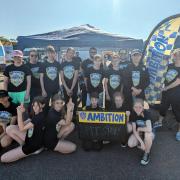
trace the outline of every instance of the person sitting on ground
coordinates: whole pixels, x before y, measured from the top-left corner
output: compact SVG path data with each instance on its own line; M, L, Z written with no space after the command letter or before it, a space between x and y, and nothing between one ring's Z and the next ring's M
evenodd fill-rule
M9 136L20 144L20 146L7 152L1 156L1 162L6 163L8 163L13 162L33 154L37 154L41 152L43 149L43 145L44 125L44 115L43 108L45 105L45 98L38 96L39 97L35 97L32 103L32 110L33 108L32 115L32 119L29 119L25 121L23 119L23 113L25 112L25 108L23 104L17 107L17 117L18 125L11 125L6 128L6 131Z
M10 125L16 124L17 116L17 110L16 112L17 105L13 103L11 98L9 97L8 92L4 90L0 90L0 126L1 130L0 137L0 148L9 146L12 142L12 138L11 137L7 135L6 131L6 127L8 127Z
M76 145L73 143L64 139L73 131L75 127L73 122L72 121L73 116L74 104L72 101L72 98L70 98L68 103L67 104L67 111L65 111L65 103L63 99L60 94L55 94L52 99L52 105L48 113L45 124L44 143L45 148L55 151L65 154L71 153L75 151L76 149Z

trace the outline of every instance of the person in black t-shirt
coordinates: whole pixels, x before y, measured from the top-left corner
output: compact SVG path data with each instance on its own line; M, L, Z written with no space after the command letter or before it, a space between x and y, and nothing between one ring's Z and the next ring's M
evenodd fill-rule
M130 117L129 119L132 124L132 135L129 137L128 144L129 147L132 148L137 146L138 147L144 151L144 154L142 158L141 163L142 165L146 165L149 163L150 159L150 151L152 146L153 138L154 140L154 135L152 131L152 124L151 120L150 115L147 110L144 110L144 101L141 99L136 99L134 102L133 110L130 115Z
M124 101L124 97L122 93L120 92L115 92L113 96L113 100L110 107L107 110L111 112L125 112L126 114L126 122L125 126L122 126L121 132L122 130L121 145L122 147L126 147L128 139L128 133L131 133L132 131L132 126L129 122L130 109L125 105Z
M179 141L180 141L180 47L179 49L175 49L172 55L172 56L174 63L169 65L168 68L167 72L165 76L165 83L164 81L165 86L162 90L162 98L160 108L160 114L159 123L162 127L162 121L165 116L168 109L170 105L171 105L173 113L174 113L176 120L178 123L178 130L176 134L176 140ZM156 122L155 125L156 127Z
M71 153L76 150L76 145L70 141L64 140L74 129L74 125L72 122L73 113L74 105L71 98L70 98L68 103L67 104L67 111L65 112L64 102L62 98L59 94L55 94L52 100L52 106L48 113L46 120L45 126L44 141L44 146L49 149L55 151L57 151L64 154Z
M127 50L123 49L119 50L119 55L120 59L119 68L124 71L128 66L130 62L129 61L129 55Z
M6 127L10 125L12 125L16 123L17 116L17 112L16 109L17 105L13 103L11 99L8 95L8 92L4 90L0 90L0 125L2 132L0 134L0 148L2 147L6 147L10 145L12 141L12 139L11 137L7 135L6 131Z
M9 96L12 98L14 103L18 104L19 103L29 103L30 99L31 78L31 72L27 66L23 64L23 55L22 51L18 50L14 50L13 53L14 60L14 64L7 66L4 72L4 89L8 91Z
M85 73L85 83L88 94L86 104L87 106L90 105L89 99L89 95L94 92L97 92L99 97L99 106L102 107L103 107L103 100L104 102L103 95L103 85L104 71L101 67L101 65L103 62L102 57L99 55L95 55L94 58L93 62L93 67L88 68L86 72Z
M26 64L29 69L30 69L32 74L31 77L31 86L30 95L30 99L31 103L33 101L34 97L42 95L41 94L40 78L40 74L39 70L40 71L41 64L42 63L38 62L38 53L36 49L37 48L32 48L29 53L29 62Z
M113 101L112 97L113 97L115 92L122 92L123 88L123 74L121 70L119 68L119 56L117 54L113 54L111 63L112 67L108 68L108 69L105 73L105 79L104 83L106 96L106 108L109 109L109 107L112 103Z
M46 97L47 101L48 106L49 105L49 101L52 96L57 93L58 93L60 86L59 76L60 72L60 64L55 60L56 56L56 54L55 50L53 46L48 46L46 51L47 53L48 58L42 65L39 72L40 72L40 81L42 93L43 98L44 97Z
M82 142L82 146L85 151L96 150L96 151L100 151L103 147L103 141L99 141L95 139L94 140L84 139ZM99 97L97 92L93 92L92 94L91 92L90 99L91 102L90 106L86 106L86 109L84 110L89 111L102 111L103 109L98 106L98 103Z
M93 47L92 46L89 50L89 58L83 61L81 65L83 76L84 77L86 71L87 73L88 68L92 67L93 65L93 61L94 57L97 53L97 49ZM84 83L82 87L82 107L86 106L87 93L85 83Z
M61 65L61 70L60 75L61 73L61 79L63 87L64 96L65 102L66 103L68 102L71 97L75 106L74 109L74 116L77 108L77 102L78 84L78 76L80 65L81 64L77 61L76 60L74 56L75 55L75 51L74 48L68 48L66 54L65 60Z
M1 162L6 163L13 162L28 156L28 155L33 154L37 154L41 152L42 150L43 145L44 127L44 119L45 117L43 112L43 108L45 105L45 98L39 96L39 97L34 98L33 102L32 103L33 110L32 114L32 118L25 121L23 119L23 114L25 111L23 104L17 107L17 117L18 125L12 125L8 126L6 130L8 135L20 144L20 146L14 149L9 151L1 156Z
M143 99L145 98L145 94L144 91L149 84L150 83L148 70L147 70L145 66L142 65L141 61L142 53L140 50L136 49L132 51L131 56L132 63L128 65L129 66L125 69L124 74L125 79L124 82L124 91L123 93L125 97L125 101L127 105L131 108L133 103L133 100L137 98L141 98Z

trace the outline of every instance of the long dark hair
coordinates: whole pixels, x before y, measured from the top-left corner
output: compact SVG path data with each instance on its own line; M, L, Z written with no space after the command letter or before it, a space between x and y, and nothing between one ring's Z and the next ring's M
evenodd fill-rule
M31 119L35 114L34 109L33 111L33 106L36 102L40 108L40 105L45 105L46 101L46 99L45 98L41 96L38 96L34 98L31 105L32 105L31 111L30 114Z

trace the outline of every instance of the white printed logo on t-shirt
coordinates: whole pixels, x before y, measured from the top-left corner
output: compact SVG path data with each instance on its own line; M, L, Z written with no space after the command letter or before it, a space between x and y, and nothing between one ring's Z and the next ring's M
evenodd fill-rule
M116 89L120 84L120 76L118 75L110 75L110 86L114 89Z
M140 72L138 71L132 71L132 78L133 86L138 86L140 81Z
M9 73L10 77L10 81L13 85L17 87L23 83L25 77L25 73L21 71L12 71Z
M68 65L63 68L63 69L65 77L69 79L69 80L72 79L75 71L74 66L70 65Z
M166 78L167 82L170 82L174 80L178 74L178 73L175 69L171 69L167 71L169 72L166 73Z
M90 73L90 79L91 83L94 88L98 87L98 86L100 83L101 78L101 74L96 73L92 73L91 75Z
M31 72L32 72L34 78L39 79L40 77L39 71L39 67L33 67L35 68L31 68Z
M47 77L52 80L55 80L57 76L57 68L55 67L47 67L46 70Z

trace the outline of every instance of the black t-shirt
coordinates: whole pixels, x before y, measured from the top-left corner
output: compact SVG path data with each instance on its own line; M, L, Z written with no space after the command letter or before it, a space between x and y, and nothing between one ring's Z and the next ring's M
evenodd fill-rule
M27 130L26 136L25 139L25 143L22 148L24 153L27 154L32 153L41 148L43 144L44 128L44 121L45 123L44 119L45 117L43 112L41 112L37 115L34 115L34 116L31 121L31 123L35 126L32 128Z
M29 62L25 65L28 65L26 66L30 68L28 69L30 69L32 74L31 79L31 88L36 89L40 89L41 88L40 83L40 75L39 70L40 72L41 63L39 62L35 63L37 64L33 64Z
M85 76L87 79L88 93L96 92L100 93L103 92L103 88L102 81L104 77L104 71L101 67L99 70L97 70L92 67L91 67L85 72Z
M144 93L144 90L149 84L150 83L148 70L147 70L145 66L142 65L136 66L132 63L131 64L130 63L126 69L125 68L124 75L125 78L124 83L125 87L125 91L131 91L131 87L135 87L139 89L142 89L142 93Z
M45 127L45 133L44 137L45 143L46 144L52 141L56 142L57 140L57 134L59 133L59 129L57 129L57 123L62 119L64 119L65 113L61 112L63 111L58 112L53 108L51 108L48 113L46 120Z
M180 67L176 67L174 64L170 64L168 67L167 74L166 72L165 79L165 86L167 86L171 84L172 83L178 79L176 78L180 78ZM177 86L173 88L168 90L168 92L173 92L177 91L175 92L179 91L180 93L180 85L178 86Z
M151 120L150 113L146 110L144 110L144 116L140 115L136 115L138 114L133 111L131 112L129 120L131 121L129 122L136 123L136 126L139 127L146 127L146 122L147 120Z
M82 68L84 73L89 69L87 68L93 67L93 60L89 59L87 59L83 61L81 65Z
M72 60L71 62L65 61L61 64L61 73L62 71L64 75L64 79L66 83L66 85L69 87L67 88L71 88L73 80L75 73L76 70L79 70L80 65L78 61ZM77 83L76 84L77 86Z
M86 111L102 111L104 110L100 107L98 106L95 108L90 107L92 106L87 106L86 109Z
M119 91L120 91L123 84L123 74L121 70L114 70L113 68L109 68L105 73L105 78L109 79L108 80L108 89L110 96L112 96L114 92Z
M124 70L128 67L129 63L130 62L126 61L124 62L120 62L119 64L119 68L122 70Z
M110 107L109 111L116 112L123 112L130 111L130 110L125 104L124 102L120 108L117 108L114 102Z
M27 76L31 75L31 72L29 68L25 65L24 64L20 66L15 66L14 64L10 64L12 65L7 66L4 72L4 75L9 78L8 89L9 92L18 92L25 91L27 86Z
M14 103L10 101L10 106L6 108L7 107L2 106L4 105L0 103L0 122L2 121L8 124L9 123L10 123L12 117L17 116L17 111L16 109L18 105L17 105Z
M42 65L40 69L40 73L43 73L44 75L44 83L45 89L47 92L54 93L58 92L59 88L59 80L60 64L56 61L55 61L52 63L48 61L45 61Z

